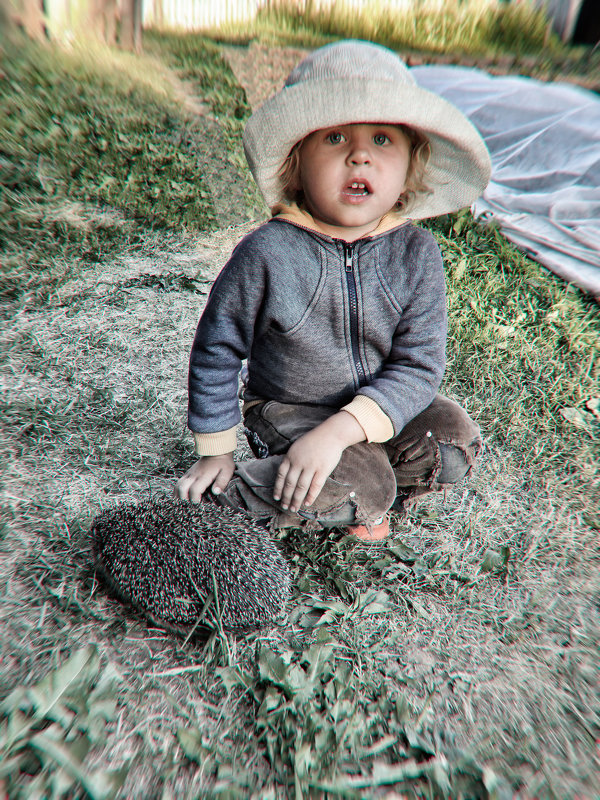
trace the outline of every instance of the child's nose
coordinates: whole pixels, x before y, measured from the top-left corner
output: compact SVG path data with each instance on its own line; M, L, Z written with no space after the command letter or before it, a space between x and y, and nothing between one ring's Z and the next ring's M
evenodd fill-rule
M370 162L370 153L367 147L361 145L353 147L349 155L349 159L350 163L354 165L358 165L365 164Z

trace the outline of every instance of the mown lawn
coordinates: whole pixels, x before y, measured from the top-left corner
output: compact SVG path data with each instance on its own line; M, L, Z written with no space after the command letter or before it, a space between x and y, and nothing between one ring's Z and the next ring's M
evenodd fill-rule
M485 431L486 448L478 473L446 496L426 499L406 520L394 520L394 537L382 546L359 547L337 531L318 535L289 531L279 541L294 570L295 588L287 616L268 630L233 636L214 630L189 642L156 629L109 597L90 570L89 525L101 508L167 491L194 459L185 425L185 376L191 339L206 293L235 243L262 216L241 155L240 134L249 110L243 93L220 54L219 45L200 37L152 34L142 58L94 48L68 50L4 41L0 87L0 229L2 326L1 519L0 783L10 798L89 797L165 798L410 797L421 798L596 797L600 791L598 646L600 626L597 466L598 408L598 307L521 254L494 227L481 227L467 211L430 224L445 254L451 331L444 391L463 402Z

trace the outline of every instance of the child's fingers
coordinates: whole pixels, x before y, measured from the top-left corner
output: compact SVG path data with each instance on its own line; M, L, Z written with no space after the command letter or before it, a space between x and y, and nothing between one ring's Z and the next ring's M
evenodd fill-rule
M323 487L327 477L321 477L315 474L311 483L310 488L307 494L304 502L306 507L310 506L316 500L320 493Z
M209 484L204 480L196 479L189 488L188 493L188 498L190 502L195 503L200 503L203 495L205 491Z
M210 473L195 474L195 470L191 469L177 482L175 489L177 496L183 500L188 500L193 503L197 503L201 502L204 492L213 481L214 475Z
M203 494L212 485L216 495L225 490L235 470L235 466L231 454L224 454L223 456L203 457L194 464L177 482L174 489L174 494L181 499L196 503L201 502Z
M281 500L285 480L287 476L290 466L289 462L283 460L278 470L274 486L273 493L274 500L278 501Z
M292 512L296 512L301 507L310 488L312 483L312 475L302 471L299 476L290 499L289 505ZM285 500L285 488L284 490L284 502Z
M212 487L212 494L219 494L223 492L226 488L233 474L228 470L221 469L213 482Z
M296 498L301 496L303 499L309 487L306 483L301 480L302 473L301 469L292 467L289 463L284 460L280 466L276 480L274 491L274 499L280 500L281 505L286 511L289 506L291 510L296 510Z
M192 480L185 475L179 479L175 485L173 492L174 496L182 500L188 500L188 492L191 485Z
M182 500L190 500L190 490L194 480L185 476L177 481L173 492L176 497Z
M281 495L281 504L284 509L291 508L291 510L296 510L292 507L294 495L298 492L298 495L303 487L298 487L298 482L300 478L301 472L297 470L290 469L287 473L285 478ZM304 487L303 496L306 492L306 487Z

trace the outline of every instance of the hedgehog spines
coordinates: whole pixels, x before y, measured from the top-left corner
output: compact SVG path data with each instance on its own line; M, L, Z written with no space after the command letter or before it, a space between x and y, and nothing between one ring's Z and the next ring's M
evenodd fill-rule
M204 608L207 625L211 618L205 606L216 585L221 625L227 629L257 628L270 622L281 612L290 593L290 569L265 530L239 512L209 503L194 504L163 497L135 504L127 504L102 512L94 521L91 529L96 570L113 591L154 621L171 629L195 625Z

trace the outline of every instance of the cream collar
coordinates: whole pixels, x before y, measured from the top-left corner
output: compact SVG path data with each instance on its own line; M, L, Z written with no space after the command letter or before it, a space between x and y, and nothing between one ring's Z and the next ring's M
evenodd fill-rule
M331 235L320 227L319 222L307 211L299 206L295 201L289 204L277 203L271 210L272 216L280 220L284 220L301 226L325 235ZM399 212L390 211L383 216L376 227L373 230L359 238L372 238L383 233L385 233L409 221Z

